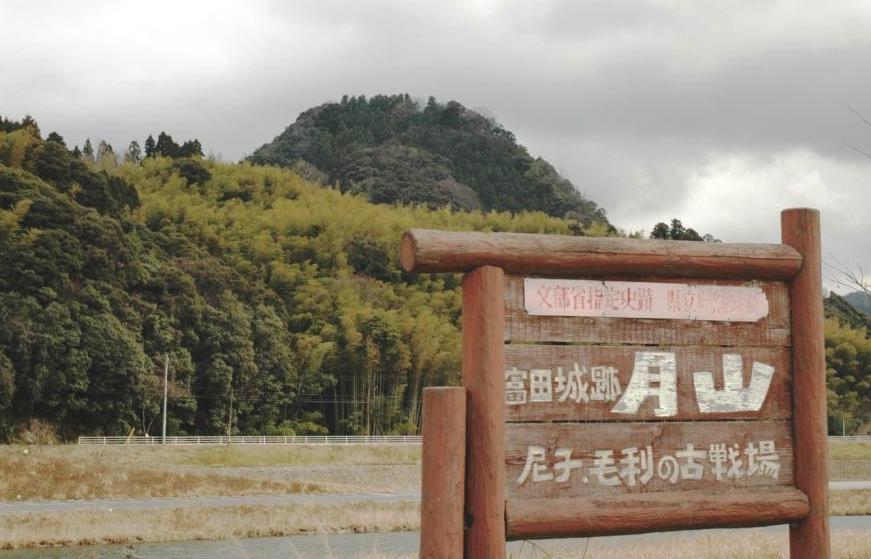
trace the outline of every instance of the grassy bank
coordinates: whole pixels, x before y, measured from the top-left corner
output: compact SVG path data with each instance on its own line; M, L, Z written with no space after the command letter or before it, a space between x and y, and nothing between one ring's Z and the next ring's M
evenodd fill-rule
M420 447L378 446L241 446L221 447L199 446L182 447L96 446L61 445L51 446L12 446L0 446L0 500L67 499L304 493L331 491L355 490L353 478L338 483L331 479L333 472L322 472L318 475L274 476L269 472L255 471L257 466L300 466L322 464L354 466L377 465L413 465L419 462Z
M180 464L222 467L240 467L282 465L339 464L354 465L407 465L419 463L421 455L421 447L416 445L356 445L340 446L336 445L252 446L235 445L227 446L202 447L198 449L183 449L184 455L176 454L173 458Z
M171 452L158 449L103 448L69 446L53 446L33 447L5 446L0 449L0 500L67 499L227 495L299 493L323 492L324 488L316 483L277 481L260 478L227 475L219 471L207 471L178 467Z
M401 503L357 503L337 505L251 506L188 509L184 508L159 510L77 511L60 514L31 514L0 517L0 548L9 549L44 546L65 546L213 539L229 539L322 533L353 533L415 530L419 528L419 504Z

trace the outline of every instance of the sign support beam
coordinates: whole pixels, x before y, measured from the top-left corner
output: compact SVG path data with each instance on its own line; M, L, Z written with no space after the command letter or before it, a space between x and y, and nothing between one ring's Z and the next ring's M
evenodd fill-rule
M467 423L466 522L465 558L505 559L506 550L504 457L505 453L504 354L504 272L498 267L484 266L467 274L463 281L463 324L462 328L463 356L462 368L464 385L468 393Z
M455 559L463 556L464 536L464 488L466 441L466 390L462 387L428 387L423 390L423 416L422 435L425 440L438 442L424 445L422 455L422 484L420 550L420 559Z
M782 242L796 249L803 257L803 266L790 284L790 291L792 308L794 429L795 487L805 493L809 501L810 511L806 520L790 525L790 543L791 559L827 559L831 558L828 511L828 465L825 356L823 330L824 322L822 302L820 217L817 210L801 208L784 210L781 215Z

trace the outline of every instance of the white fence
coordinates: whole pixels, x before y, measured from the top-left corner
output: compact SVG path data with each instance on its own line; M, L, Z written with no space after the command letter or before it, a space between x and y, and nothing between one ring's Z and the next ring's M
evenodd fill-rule
M841 442L846 443L871 443L871 436L868 435L862 436L855 435L857 436L829 436L828 439L830 443L837 443Z
M231 436L168 436L164 442L160 436L148 437L139 436L131 437L118 436L98 437L78 437L78 444L85 445L125 444L138 445L214 445L225 444L262 445L274 445L278 444L289 445L297 444L324 445L374 444L387 445L421 445L421 436L396 436L386 435L384 436ZM829 436L829 443L866 443L871 444L871 436Z
M265 445L290 445L294 444L327 445L373 444L384 445L421 445L421 436L397 436L386 435L382 436L229 436L166 436L165 441L159 436L148 437L140 436L125 437L121 436L95 437L78 437L78 445L98 445L119 444L142 445L218 445L222 444Z

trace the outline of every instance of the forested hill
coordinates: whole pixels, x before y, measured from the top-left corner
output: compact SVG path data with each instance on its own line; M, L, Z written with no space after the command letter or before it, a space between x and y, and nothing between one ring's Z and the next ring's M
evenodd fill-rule
M397 264L401 232L412 227L570 234L574 223L537 213L475 213L373 205L361 197L322 188L285 169L153 155L118 166L115 158L94 158L68 150L58 134L44 140L32 118L18 124L0 119L0 441L15 438L21 430L57 432L65 438L87 434L159 433L164 359L170 356L169 434L312 434L408 433L417 431L422 386L457 382L459 369L459 294L455 275L404 275Z
M325 174L325 183L339 185L342 191L364 193L372 202L395 204L424 204L432 208L448 205L455 209L511 211L536 211L577 221L587 228L596 223L610 228L603 209L584 197L544 159L531 157L526 148L516 142L514 135L493 120L452 101L442 105L431 97L424 107L405 94L367 97L345 97L338 103L326 103L303 112L288 128L271 142L257 149L248 159L253 163L293 167L303 161Z

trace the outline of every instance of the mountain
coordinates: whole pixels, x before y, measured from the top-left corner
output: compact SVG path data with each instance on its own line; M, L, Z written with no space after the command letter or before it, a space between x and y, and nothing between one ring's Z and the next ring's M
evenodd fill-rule
M325 174L325 183L338 185L343 192L363 193L371 202L390 204L423 204L431 208L446 206L461 210L536 211L573 220L588 228L594 225L610 229L604 210L583 196L544 159L531 157L526 148L516 142L515 136L495 121L454 101L442 104L431 98L423 107L407 94L351 97L346 96L339 102L326 103L305 111L273 141L258 148L248 159L254 164L293 167L302 163L314 166Z
M837 318L843 324L851 328L856 329L864 328L871 333L871 317L858 309L845 297L839 295L831 291L828 296L824 300L824 313L827 318Z
M849 303L862 312L868 315L871 315L871 295L863 291L855 291L845 295L844 299Z

